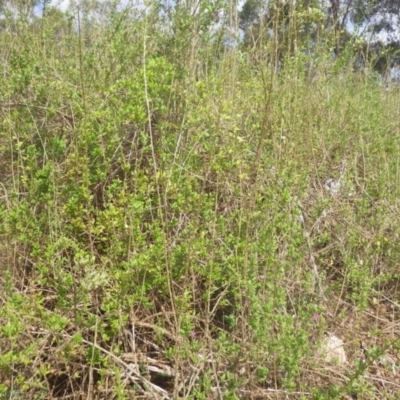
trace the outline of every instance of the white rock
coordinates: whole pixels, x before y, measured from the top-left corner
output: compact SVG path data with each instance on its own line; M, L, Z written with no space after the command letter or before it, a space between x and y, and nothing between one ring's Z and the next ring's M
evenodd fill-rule
M334 362L338 364L343 364L347 363L347 357L343 345L343 341L331 333L327 333L327 337L325 339L322 344L320 353L326 362Z
M340 191L341 187L341 184L340 179L335 181L334 179L327 179L324 185L324 189L328 191L334 196L338 195Z

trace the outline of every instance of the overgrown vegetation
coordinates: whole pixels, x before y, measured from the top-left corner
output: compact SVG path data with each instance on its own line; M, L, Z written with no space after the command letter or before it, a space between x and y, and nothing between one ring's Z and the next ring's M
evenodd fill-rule
M227 25L217 24L220 5L203 3L195 12L179 4L170 10L152 7L121 11L111 5L98 20L48 9L44 18L33 21L12 16L4 20L0 40L3 73L0 78L1 224L0 399L134 399L138 398L227 399L396 399L400 383L396 374L398 349L400 226L400 169L399 162L400 106L399 87L388 83L388 91L377 73L356 68L360 43L351 39L336 56L337 32L318 26L318 35L307 34L307 24L318 23L319 15L313 8L276 10L265 26L259 23L245 40L233 40L236 10L232 5L225 10ZM341 365L325 362L320 349L326 330L344 340L348 363Z

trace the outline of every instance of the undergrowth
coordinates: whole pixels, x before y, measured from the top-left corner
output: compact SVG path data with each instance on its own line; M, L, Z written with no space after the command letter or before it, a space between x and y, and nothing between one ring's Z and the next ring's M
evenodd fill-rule
M336 60L322 49L319 57L301 52L287 56L278 69L265 60L261 49L227 45L222 33L210 30L207 20L176 12L172 34L158 11L131 15L113 10L107 20L71 28L71 19L44 18L41 23L14 22L0 34L3 73L0 78L1 223L0 398L27 399L239 398L394 399L400 383L396 375L398 303L399 225L399 89L395 86L385 92L371 72L353 72L351 57ZM326 364L317 349L327 330L344 339L348 360L346 365ZM395 360L391 368L377 362L387 353ZM306 68L314 60L312 73Z

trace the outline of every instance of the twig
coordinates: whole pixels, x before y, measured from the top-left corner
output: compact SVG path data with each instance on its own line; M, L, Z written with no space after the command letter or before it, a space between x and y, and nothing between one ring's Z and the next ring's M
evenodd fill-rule
M266 389L262 389L258 390L258 393L251 390L240 390L241 393L250 394L259 394L268 392L271 393L281 393L287 395L298 395L309 396L312 394L308 392L289 392L291 391L276 389L268 388Z
M82 342L88 345L92 346L103 353L107 355L115 361L120 365L124 367L129 373L128 375L132 382L136 383L136 380L131 376L133 375L145 385L152 389L152 393L157 392L162 394L164 399L169 399L170 397L167 391L155 385L142 376L141 374L134 370L130 365L126 363L120 358L115 355L111 352L107 350L95 343L82 339ZM72 336L67 334L63 334L63 336L72 339Z
M314 282L314 286L316 282L321 296L325 301L327 300L325 296L324 291L322 287L317 266L313 255L309 232L307 232L305 225L305 220L303 212L300 207L300 209L302 214L302 223L304 232L304 236L305 236L308 248L310 260L313 270Z

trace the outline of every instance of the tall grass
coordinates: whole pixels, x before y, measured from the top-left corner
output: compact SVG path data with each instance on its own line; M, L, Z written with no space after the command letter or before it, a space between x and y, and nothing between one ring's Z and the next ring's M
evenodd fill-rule
M166 398L287 398L337 399L352 395L361 398L394 398L399 384L392 369L376 364L383 354L397 355L396 322L398 317L399 209L399 89L383 90L371 72L353 73L351 57L334 60L327 49L308 57L301 50L288 52L280 64L261 47L225 47L222 32L208 34L209 20L176 11L172 27L163 23L159 9L145 14L137 10L132 13L111 11L103 22L83 24L76 31L67 19L49 17L38 23L14 22L0 34L0 50L3 63L0 116L1 225L0 394L5 398L24 399L77 398L95 399ZM328 365L318 350L326 330L343 338L349 361L347 365ZM359 353L360 340L368 350L363 362Z

